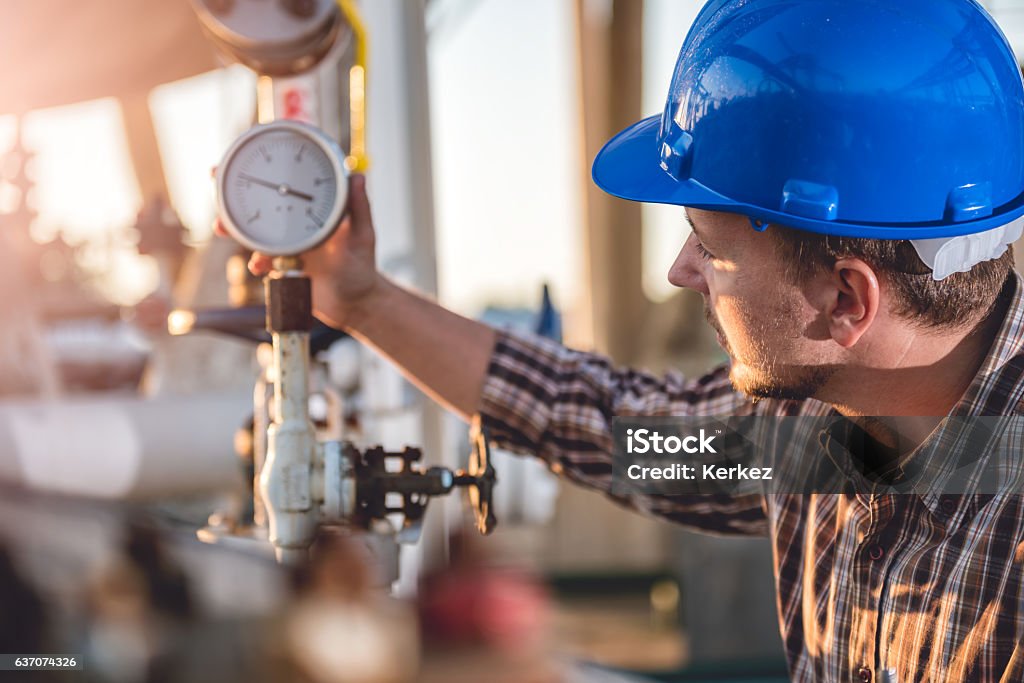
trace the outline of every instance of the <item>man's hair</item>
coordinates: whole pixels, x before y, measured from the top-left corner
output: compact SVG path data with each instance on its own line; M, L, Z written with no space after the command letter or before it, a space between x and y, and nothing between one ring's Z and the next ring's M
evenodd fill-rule
M888 284L891 295L890 311L924 328L939 329L973 326L985 318L995 303L1006 280L1015 267L1012 246L1000 258L976 264L969 272L955 273L940 281L933 280L931 269L922 261L910 241L852 238L817 234L780 226L771 226L777 250L784 262L787 276L791 282L803 283L812 275L832 268L838 259L850 257L859 258L875 269L878 276Z

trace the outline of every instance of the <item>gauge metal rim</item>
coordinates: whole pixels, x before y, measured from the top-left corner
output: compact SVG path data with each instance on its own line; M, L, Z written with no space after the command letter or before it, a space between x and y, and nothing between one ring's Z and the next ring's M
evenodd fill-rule
M325 241L334 232L341 220L347 201L347 181L348 173L343 161L344 155L337 143L321 130L308 124L292 120L280 120L254 126L236 139L226 152L216 172L217 204L218 212L229 235L238 242L249 249L273 256L294 256L310 250ZM278 246L263 244L250 238L236 223L226 204L225 184L229 175L228 170L239 150L250 141L263 135L281 131L287 131L303 136L316 145L324 152L332 166L337 184L337 198L321 229L285 250Z

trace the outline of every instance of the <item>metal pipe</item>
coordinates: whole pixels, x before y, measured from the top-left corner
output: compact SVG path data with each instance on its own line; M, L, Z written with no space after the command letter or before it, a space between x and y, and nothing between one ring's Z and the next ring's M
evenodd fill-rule
M282 257L275 260L275 272L265 280L267 308L267 328L273 339L273 360L270 373L274 388L272 420L267 433L267 456L261 472L259 485L268 523L269 537L280 562L300 562L314 539L319 516L313 490L313 468L317 450L316 432L309 415L309 334L312 324L310 280L300 274L301 263L296 258Z
M115 500L142 499L244 489L242 473L231 447L234 433L249 410L247 392L217 395L164 396L148 399L133 397L78 397L57 401L0 401L0 481L40 491Z
M274 391L273 420L268 430L267 458L260 476L260 491L266 509L270 539L281 562L301 559L314 538L317 521L313 500L311 475L316 446L315 431L308 413L308 332L274 332L273 336L274 358Z

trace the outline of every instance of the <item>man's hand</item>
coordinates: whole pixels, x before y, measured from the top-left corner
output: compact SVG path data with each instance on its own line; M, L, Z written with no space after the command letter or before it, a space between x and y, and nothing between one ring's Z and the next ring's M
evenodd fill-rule
M362 175L354 175L350 177L348 201L342 222L328 240L314 250L302 255L304 270L311 276L313 285L313 303L316 316L332 327L346 330L354 326L372 304L373 295L381 288L381 277L376 267L375 256L375 236L370 206L366 190L366 178ZM272 257L259 253L254 253L249 263L250 271L259 276L266 274L272 268ZM218 218L215 230L220 235L226 234Z

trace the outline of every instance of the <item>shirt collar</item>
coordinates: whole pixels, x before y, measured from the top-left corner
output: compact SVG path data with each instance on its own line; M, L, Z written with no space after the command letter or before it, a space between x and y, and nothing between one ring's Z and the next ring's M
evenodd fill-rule
M989 352L967 390L951 412L949 416L1008 415L1018 411L1024 386L1021 381L1020 372L1007 374L1007 364L1024 357L1024 283L1020 274L1014 271L1007 280L999 296L1006 305L1006 312Z
M1020 430L1020 418L992 417L947 418L917 449L897 460L895 454L887 461L873 463L864 457L867 450L885 451L871 437L852 421L837 415L819 434L819 443L837 471L852 485L852 491L867 502L879 495L893 494L916 495L935 518L951 529L970 519L971 511L978 508L980 500L1009 485L1019 488L1022 482L1022 455L1008 448L1019 436L1005 434L1008 428Z

